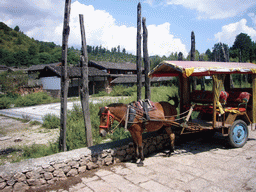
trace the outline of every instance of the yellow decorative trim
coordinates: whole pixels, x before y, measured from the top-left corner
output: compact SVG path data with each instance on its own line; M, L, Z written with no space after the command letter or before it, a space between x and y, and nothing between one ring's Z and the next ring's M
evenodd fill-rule
M252 73L256 74L254 73L256 73L256 69L251 69Z
M186 68L185 71L187 77L189 77L194 71L194 67L190 68Z

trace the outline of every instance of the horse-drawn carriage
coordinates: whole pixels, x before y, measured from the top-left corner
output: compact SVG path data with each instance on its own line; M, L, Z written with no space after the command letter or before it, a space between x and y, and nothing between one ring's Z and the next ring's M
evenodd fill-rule
M174 145L175 135L173 131L174 127L180 129L179 134L185 134L207 130L213 132L218 131L229 138L229 143L234 147L241 147L247 142L249 131L248 126L255 130L256 122L256 65L251 63L206 62L198 61L164 61L154 68L149 74L150 77L175 76L179 78L180 114L177 114L176 107L167 102L151 103L142 103L141 108L139 108L137 103L129 104L112 104L102 108L99 113L100 117L100 133L103 137L109 130L113 121L116 120L128 128L134 141L135 153L136 157L141 159L138 165L143 165L144 155L143 156L142 133L145 131L156 131L164 126L167 133L170 137L171 142L169 156L174 150ZM203 90L195 90L191 91L191 79L195 76L198 78L208 76L212 77L212 89L207 91ZM251 88L232 88L231 83L231 74L243 74L250 75L251 83ZM198 118L192 119L191 115L194 110L199 113ZM150 105L150 111L148 108Z
M182 134L204 130L218 131L229 138L229 142L232 147L241 147L246 143L249 133L248 126L255 130L256 122L256 64L248 63L218 62L188 61L164 61L154 68L149 74L151 77L170 76L175 76L179 78L180 102L180 113L185 112L191 106L192 106L190 111L198 111L199 115L197 119L189 119L190 113L188 113L187 122L180 125L182 128ZM201 78L207 76L212 78L212 89L208 91L204 90L191 90L191 84L193 80L193 77ZM232 74L241 74L250 75L251 87L243 88L234 88L231 86L232 82Z

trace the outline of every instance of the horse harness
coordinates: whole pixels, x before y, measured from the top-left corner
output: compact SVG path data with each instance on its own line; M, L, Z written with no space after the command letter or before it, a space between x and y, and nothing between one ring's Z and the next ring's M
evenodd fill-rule
M128 129L130 128L132 124L134 124L135 117L138 115L142 121L144 129L145 127L145 123L148 121L150 121L150 117L148 113L149 111L156 110L156 108L153 102L147 99L144 101L142 100L128 104L127 108L127 112L124 116L120 122L117 126L121 124L122 121L125 117L125 128ZM115 115L111 114L110 110L107 110L107 112L101 114L106 116L107 122L105 126L98 126L101 128L105 128L105 129L109 128L112 124L113 122L114 116ZM105 109L108 109L108 107L105 107ZM113 131L115 128L112 130Z

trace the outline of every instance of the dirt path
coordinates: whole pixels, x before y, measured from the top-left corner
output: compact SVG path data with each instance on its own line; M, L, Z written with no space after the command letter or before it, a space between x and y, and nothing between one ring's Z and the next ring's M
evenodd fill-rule
M35 144L47 144L50 142L48 141L53 142L57 140L59 133L59 129L46 129L42 127L40 126L42 125L30 125L30 123L24 123L21 121L11 118L3 116L0 116L0 164L3 164L14 161L21 154L21 150L20 149L24 146L29 146Z

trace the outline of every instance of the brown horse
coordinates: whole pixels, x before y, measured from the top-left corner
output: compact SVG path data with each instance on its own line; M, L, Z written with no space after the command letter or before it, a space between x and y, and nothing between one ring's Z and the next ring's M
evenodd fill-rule
M136 113L135 119L131 125L128 129L132 137L134 143L135 155L135 160L139 160L138 166L143 166L143 162L144 158L142 140L142 133L145 131L149 132L156 131L163 127L164 127L167 133L170 137L171 142L170 146L170 150L167 155L170 156L171 152L174 152L174 145L175 135L172 131L171 127L172 123L175 119L175 115L177 115L176 106L176 101L174 106L167 102L157 102L153 104L155 109L148 112L150 119L146 122L142 120L143 115ZM107 107L102 107L99 112L100 118L100 123L99 132L102 137L106 136L107 132L109 131L114 120L119 121L123 126L125 122L127 110L128 105L120 103L109 104Z

